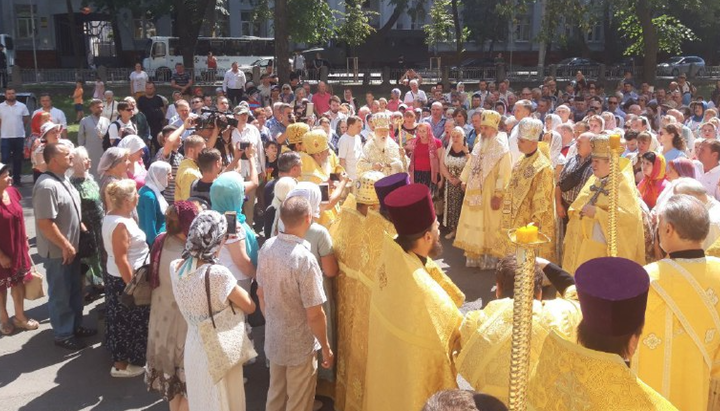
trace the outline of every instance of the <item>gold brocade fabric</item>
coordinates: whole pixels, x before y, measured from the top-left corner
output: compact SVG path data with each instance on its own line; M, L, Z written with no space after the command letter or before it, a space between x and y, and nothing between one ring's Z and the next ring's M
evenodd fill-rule
M367 358L365 394L363 410L378 411L420 410L431 395L440 390L457 388L455 364L453 360L460 347L459 329L462 321L462 316L456 304L444 289L428 274L421 261L415 254L404 252L391 237L385 235L377 277L372 289L368 335L368 352L373 352Z
M480 161L475 154L484 155L480 144L475 145L472 159L468 161L461 175L460 179L467 184L466 192L457 228L456 237L453 245L464 250L466 255L471 258L476 258L481 255L490 254L495 243L497 233L500 229L502 217L502 209L495 210L491 209L491 200L496 192L502 192L511 173L511 157L506 146L489 139L487 148L492 152L503 153L494 163L486 160Z
M692 259L664 259L645 267L651 279L651 286L648 298L644 328L633 363L639 377L654 389L667 398L679 409L691 411L706 411L711 379L720 377L720 309L718 305L720 293L720 259L713 257Z
M386 225L383 217L370 210L367 218L354 209L343 206L338 221L331 229L334 251L340 266L340 271L337 278L337 351L336 355L337 373L334 404L337 410L358 411L362 409L367 353L367 344L370 292L380 260L377 256L381 254Z
M554 195L554 172L548 158L537 150L534 154L522 157L513 168L510 180L504 191L501 228L496 233L494 255L500 258L504 257L514 252L515 246L510 242L507 234L508 230L520 227L532 223L539 227L540 231L549 237L551 241L539 247L538 254L552 262L557 262L555 245L556 231L556 219Z
M375 138L373 134L368 140L364 146L363 151L357 163L357 176L373 169L373 164L378 163L385 165L381 171L387 176L407 170L407 159L400 156L400 148L396 142L391 138L387 137L384 150L375 144Z
M582 209L589 201L594 193L590 187L600 185L600 179L592 175L568 210L569 223L564 241L563 269L573 274L580 265L590 259L607 256L607 240L609 236L609 197L604 194L600 194L595 204L596 210L594 217L585 216L581 218L580 213ZM618 257L623 257L644 265L646 261L645 256L645 235L641 211L636 188L633 182L631 163L626 159L620 159L622 174L619 180L617 237L618 241Z
M620 356L592 350L565 340L552 331L545 340L535 372L531 378L528 391L528 411L646 411L655 410L666 411L677 410L668 401L640 380L628 367Z
M461 341L462 349L456 361L458 372L476 391L493 395L508 405L513 313L513 299L492 300L483 310L467 312L461 328ZM530 360L530 373L535 369L544 341L550 329L556 331L564 338L571 341L576 339L576 328L582 317L578 303L562 299L542 301L534 300Z
M718 238L705 252L707 256L719 257L720 259L720 238Z
M317 184L326 183L329 181L331 172L340 174L345 172L344 168L340 165L337 157L334 152L330 149L328 160L328 165L324 168L319 165L313 157L303 152L299 153L302 161L300 181L308 181ZM329 229L337 218L339 211L339 206L336 205L334 208L320 212L318 223Z
M509 175L510 167L509 150L505 133L501 133L492 138L481 138L480 142L474 146L469 164L468 173L463 172L463 181L467 183L466 202L470 207L481 207L484 205L482 192L489 175L496 169L496 166L502 159L507 158L508 162L507 166L503 166L501 176ZM496 188L502 190L504 185ZM495 180L490 181L491 185ZM496 190L492 189L491 193Z

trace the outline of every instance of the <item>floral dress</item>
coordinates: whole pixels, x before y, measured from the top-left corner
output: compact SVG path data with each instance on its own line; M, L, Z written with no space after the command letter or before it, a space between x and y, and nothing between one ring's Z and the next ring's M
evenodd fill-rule
M6 289L21 284L24 277L30 270L31 264L25 226L24 216L21 203L22 197L19 191L14 187L8 187L6 190L10 199L9 205L4 203L0 194L0 239L0 249L6 255L12 258L12 266L8 269L0 267L0 290Z
M464 192L460 185L454 186L447 181L445 185L443 224L446 228L453 230L457 228L464 197ZM452 147L448 146L444 159L447 170L454 177L459 178L468 160L467 154L463 151L457 152L453 151Z
M91 177L78 178L74 177L69 180L80 194L81 202L81 206L82 222L94 238L94 242L97 246L97 252L90 257L82 259L82 263L88 266L86 276L89 285L100 285L104 283L103 278L103 271L101 261L101 255L100 251L104 249L102 235L102 222L104 215L104 211L102 201L100 195L100 188L95 180Z

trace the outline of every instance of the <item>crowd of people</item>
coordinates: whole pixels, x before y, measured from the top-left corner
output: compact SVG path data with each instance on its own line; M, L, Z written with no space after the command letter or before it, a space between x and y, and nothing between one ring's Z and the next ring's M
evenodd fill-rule
M78 147L67 138L66 119L47 94L40 97L42 107L31 116L9 88L0 109L0 134L2 141L0 228L9 235L0 240L0 332L38 328L38 323L23 314L23 284L32 269L19 187L23 155L32 159L35 180L32 195L38 251L47 272L50 320L56 345L74 351L85 347L83 340L98 331L83 326L83 303L105 294L105 345L110 352L112 377L144 376L148 387L168 401L171 410L245 410L244 368L262 348L271 374L266 410L312 410L320 396L333 398L336 410L455 410L449 404L470 403L466 409L502 409L508 402L514 283L519 269L507 230L534 224L548 240L538 248L528 401L537 409L707 410L716 406L716 358L720 352L720 259L720 123L715 98L705 101L682 75L666 89L636 84L630 73L611 91L581 75L561 90L550 76L536 88L512 89L510 82L480 81L476 91L459 82L446 90L440 83L426 87L419 76L406 78L407 90L393 89L387 99L368 91L359 102L351 89L333 90L324 82L277 84L274 74L264 74L256 88L234 64L213 96L192 88L180 66L173 77L171 102L156 93L155 84L137 66L131 95L116 103L110 91L98 90L79 126ZM466 296L433 260L442 254L441 233L464 253L466 266L496 272L496 298L482 310L460 313ZM153 292L150 304L128 304L128 286L144 274ZM234 360L217 365L222 350L208 341L230 339L242 346ZM265 347L253 346L253 324L264 324ZM456 392L458 373L479 393ZM9 287L16 308L11 320L5 306ZM215 330L234 320L233 337ZM608 256L610 238L617 238L617 256ZM617 213L610 213L612 190L617 190ZM25 138L26 123L31 123L32 137ZM617 172L617 187L608 183Z

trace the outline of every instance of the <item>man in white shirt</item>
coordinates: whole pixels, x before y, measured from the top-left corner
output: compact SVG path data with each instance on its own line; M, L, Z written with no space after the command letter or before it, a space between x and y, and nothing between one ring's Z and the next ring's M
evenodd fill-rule
M717 200L720 200L720 189L718 185L720 182L720 140L704 140L700 145L698 149L697 156L698 160L703 164L703 174L698 177L698 181L703 184L708 195L713 197Z
M35 118L35 116L41 114L42 112L46 112L50 114L50 121L56 124L61 124L63 127L62 138L67 138L67 122L66 117L63 111L56 108L52 106L52 100L49 93L41 93L39 100L41 108L34 111L31 118Z
M6 100L0 104L0 130L2 161L3 164L9 164L12 159L13 184L17 186L21 185L22 162L24 154L25 128L30 119L28 110L25 104L16 100L16 93L14 89L8 88L5 93Z
M427 103L428 99L426 93L422 90L419 89L419 85L417 80L411 80L409 83L411 90L407 92L404 98L404 103L414 107L413 104L416 100L422 102L423 105Z
M296 51L295 54L293 61L293 68L298 78L301 78L305 69L305 57L299 52L301 51Z
M246 77L243 71L239 70L237 62L233 62L230 69L225 73L223 83L223 90L228 99L232 102L233 105L237 105L241 101L245 87L246 81Z
M356 167L358 159L361 156L363 147L360 132L362 130L363 124L362 120L356 116L352 116L347 119L347 131L340 139L338 143L339 157L340 164L346 171L351 180L355 180L358 178Z
M702 183L692 178L684 177L674 182L673 194L686 194L697 198L705 207L708 212L710 225L708 234L703 243L703 249L706 250L720 237L720 203L711 196L707 194Z
M232 145L236 146L241 143L249 143L255 146L256 165L258 175L264 175L265 171L265 160L262 140L259 131L256 126L248 123L250 112L248 105L242 104L234 109L234 117L238 120L238 124L232 132ZM250 191L246 192L247 200L243 205L243 211L246 217L246 221L249 226L253 228L254 216L254 207L257 194L255 189ZM244 179L248 179L250 175L250 161L246 159L242 159L240 172Z

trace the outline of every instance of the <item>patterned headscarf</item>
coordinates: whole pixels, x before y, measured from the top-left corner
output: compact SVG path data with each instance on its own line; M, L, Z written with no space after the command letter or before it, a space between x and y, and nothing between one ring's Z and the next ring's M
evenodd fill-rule
M150 254L151 258L149 281L153 289L160 285L160 267L159 269L164 243L168 232L164 232L159 234L152 245ZM174 202L173 207L178 217L181 232L187 237L192 223L199 212L199 208L192 202L183 200Z
M188 260L195 259L207 261L214 264L218 264L218 258L217 254L219 249L222 244L227 232L227 221L223 215L215 211L203 211L195 218L190 227L190 231L181 257ZM185 271L184 268L180 270L180 276Z

